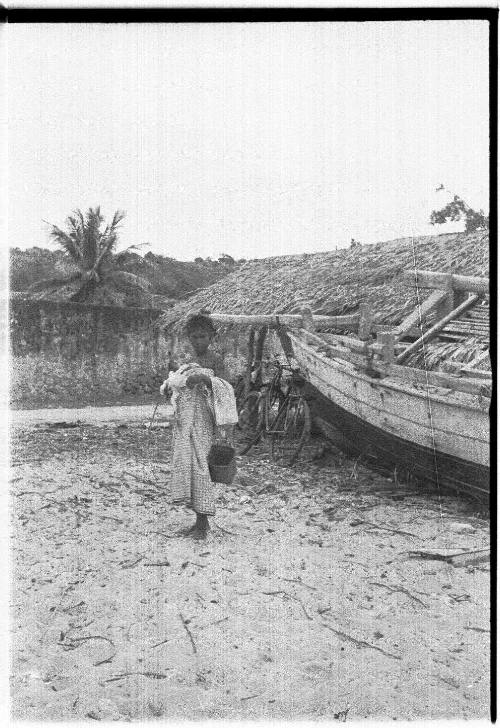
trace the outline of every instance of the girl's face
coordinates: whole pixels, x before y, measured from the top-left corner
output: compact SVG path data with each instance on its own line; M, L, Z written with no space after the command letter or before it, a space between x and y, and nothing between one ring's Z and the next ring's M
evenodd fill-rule
M198 356L204 354L207 350L212 340L213 336L208 330L200 328L201 329L196 329L191 332L188 337L191 344L195 352Z

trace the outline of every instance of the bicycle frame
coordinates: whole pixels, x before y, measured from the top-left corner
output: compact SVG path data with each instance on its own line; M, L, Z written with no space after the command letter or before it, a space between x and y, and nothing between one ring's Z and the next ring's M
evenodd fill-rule
M283 429L274 429L266 428L266 432L269 434L284 434L292 422L289 418L292 403L302 398L301 394L297 392L289 391L274 420L277 421L284 408L286 408L286 412L283 427ZM297 418L297 409L294 408L292 417Z

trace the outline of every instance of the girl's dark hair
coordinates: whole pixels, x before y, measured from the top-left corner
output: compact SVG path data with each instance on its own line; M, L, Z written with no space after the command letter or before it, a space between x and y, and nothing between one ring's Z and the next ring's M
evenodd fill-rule
M212 335L212 336L216 334L216 329L210 318L206 315L202 314L196 314L190 316L186 322L184 328L184 332L188 337L193 331L201 329L206 331Z

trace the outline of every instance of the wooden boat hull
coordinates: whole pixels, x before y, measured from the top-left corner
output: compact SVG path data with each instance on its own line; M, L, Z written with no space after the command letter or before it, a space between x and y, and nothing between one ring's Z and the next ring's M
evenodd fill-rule
M434 392L418 390L389 378L373 379L347 362L328 358L303 341L301 337L290 334L294 356L307 377L306 395L312 407L313 414L329 427L338 445L351 452L361 454L368 460L372 459L392 470L396 468L402 481L407 475L432 484L437 488L454 489L483 499L488 497L490 485L489 454L489 402L483 397L468 395L460 397L442 390Z

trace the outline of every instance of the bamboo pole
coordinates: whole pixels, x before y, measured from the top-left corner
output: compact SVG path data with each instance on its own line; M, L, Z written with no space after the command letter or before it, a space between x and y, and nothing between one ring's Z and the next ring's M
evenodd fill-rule
M244 326L264 326L277 327L280 323L291 328L302 328L303 324L303 318L302 314L264 314L254 315L211 313L210 318L214 323L225 324L230 324ZM313 323L315 328L329 328L352 329L357 330L359 319L359 314L336 316L312 315Z
M396 358L396 363L400 364L406 360L410 354L419 349L424 344L445 328L447 324L471 307L478 299L478 295L474 294L468 298L468 299L439 321L414 342L400 354Z
M450 274L438 273L432 271L420 270L408 270L403 272L403 277L405 281L415 286L422 288L434 288L447 290L449 285ZM489 278L451 274L451 288L455 291L462 291L473 292L479 294L487 294L489 291Z

